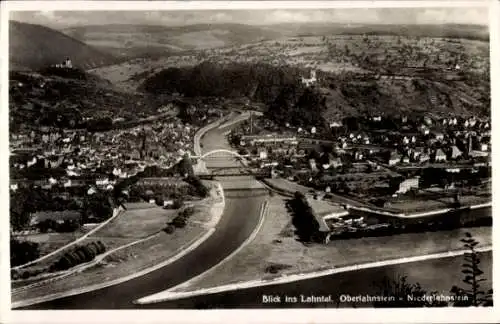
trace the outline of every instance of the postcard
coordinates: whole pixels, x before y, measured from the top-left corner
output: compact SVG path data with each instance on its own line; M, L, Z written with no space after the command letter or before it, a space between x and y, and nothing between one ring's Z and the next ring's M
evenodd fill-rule
M493 266L493 201L492 92L497 78L498 26L492 23L499 5L493 1L449 2L428 1L314 2L203 2L11 1L4 5L2 34L6 56L2 86L7 158L3 197L9 213L2 228L5 274L6 322L103 321L202 321L215 320L240 321L321 322L494 321Z

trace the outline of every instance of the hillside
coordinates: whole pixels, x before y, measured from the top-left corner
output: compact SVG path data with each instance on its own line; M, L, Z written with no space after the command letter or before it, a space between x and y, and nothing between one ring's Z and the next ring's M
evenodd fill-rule
M111 121L116 118L122 118L127 121L131 121L156 114L157 107L155 101L140 94L131 94L118 91L107 81L78 69L64 69L50 68L43 69L38 72L10 72L9 81L9 105L10 131L15 132L20 129L44 126L70 128L78 128L92 126L94 122Z
M460 71L468 71L481 74L484 80L489 79L489 45L487 31L483 26L465 26L462 31L456 26L413 26L413 29L407 26L382 26L370 28L363 26L322 25L318 24L304 25L275 25L273 32L279 34L279 38L259 41L253 43L220 48L174 52L167 56L153 58L138 58L121 63L92 70L98 75L129 91L135 90L145 79L162 70L171 67L194 66L206 60L222 64L242 63L246 64L264 63L276 66L288 65L303 68L315 68L326 72L343 73L350 71L358 73L378 72L382 73L414 67L429 67L444 70L460 65ZM288 34L314 33L318 36L284 36ZM421 36L427 32L432 36ZM407 33L414 36L402 36ZM442 38L446 34L450 38Z
M480 74L462 73L449 80L430 69L422 76L407 76L396 79L375 74L359 74L350 72L334 73L321 71L318 75L319 80L315 87L322 96L311 101L320 100L324 119L329 120L341 118L349 115L376 114L395 114L430 111L441 114L478 115L485 116L489 114L489 82L482 80ZM147 79L139 89L155 95L177 93L187 97L206 96L216 96L229 98L248 97L254 101L266 103L270 109L280 109L280 114L287 115L283 108L289 107L289 113L293 113L294 109L300 106L300 76L308 75L308 70L290 66L279 67L265 64L218 64L206 62L193 67L168 68Z
M71 58L74 66L84 69L88 69L111 64L119 62L114 56L96 49L80 41L70 37L58 31L39 25L30 24L14 21L10 21L9 26L9 62L12 69L37 69L45 66L62 62L67 57Z
M184 51L241 45L267 39L274 39L280 35L271 29L237 24L199 24L175 27L148 25L100 25L76 27L69 28L64 30L66 34L98 48L115 53L121 56L132 57L139 57L171 54Z

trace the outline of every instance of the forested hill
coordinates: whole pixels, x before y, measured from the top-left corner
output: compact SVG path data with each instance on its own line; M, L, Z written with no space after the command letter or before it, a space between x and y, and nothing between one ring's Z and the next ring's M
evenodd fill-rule
M281 111L275 117L282 122L300 123L299 112L295 111L309 106L308 111L320 114L327 119L336 119L352 115L381 114L387 115L432 111L436 113L462 115L479 115L484 116L489 114L489 83L478 75L466 72L459 80L448 80L438 76L427 78L407 76L399 79L378 78L370 74L340 73L335 74L318 71L318 81L313 89L314 97L302 97L305 88L300 83L301 77L310 75L308 70L290 66L274 66L261 63L234 63L223 65L206 61L193 67L168 68L147 79L139 89L156 95L177 93L186 97L211 97L234 98L246 97L255 102L261 102L267 105L268 109Z
M146 80L140 89L154 94L169 93L178 93L188 97L212 97L235 98L247 97L253 101L264 102L268 108L267 113L270 118L280 123L290 122L295 125L305 125L323 123L322 113L326 110L326 97L313 88L305 88L300 81L300 77L307 73L302 69L288 66L282 67L263 64L237 64L223 65L206 62L193 67L181 68L168 68Z
M165 93L178 93L188 97L249 97L256 101L268 102L274 99L284 85L296 84L303 73L301 69L293 67L282 67L265 64L234 64L224 65L208 62L204 62L193 67L169 68L158 73L147 79L139 89L154 94Z

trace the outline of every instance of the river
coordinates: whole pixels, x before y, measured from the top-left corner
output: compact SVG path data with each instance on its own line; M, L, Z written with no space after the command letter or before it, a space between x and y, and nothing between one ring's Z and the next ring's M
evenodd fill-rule
M179 300L147 305L143 308L157 309L249 308L353 308L373 307L373 303L351 302L339 302L341 296L356 296L360 295L376 296L380 295L380 285L386 277L392 280L396 279L400 276L407 276L408 283L419 283L428 293L435 291L444 296L450 295L449 290L455 285L466 288L462 282L461 266L463 262L463 256L459 256L381 267L343 273L296 282L271 286L267 286L190 298ZM492 252L481 253L481 268L485 273L484 278L488 280L481 283L484 291L492 287ZM332 296L332 302L300 303L301 295L306 296ZM270 296L280 296L280 302L273 303L262 301ZM286 295L290 301L295 297L299 302L286 302Z

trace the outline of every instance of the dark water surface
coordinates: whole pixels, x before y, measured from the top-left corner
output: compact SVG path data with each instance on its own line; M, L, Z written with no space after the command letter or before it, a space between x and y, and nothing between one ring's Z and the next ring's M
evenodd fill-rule
M246 289L237 291L221 293L147 305L135 305L130 302L115 302L122 299L120 295L107 295L106 299L99 298L99 291L58 300L28 307L25 309L111 309L115 308L128 309L132 308L153 309L166 309L243 308L330 308L373 307L372 303L340 301L341 296L377 296L380 290L378 284L386 277L395 279L402 275L406 275L410 283L419 283L427 292L436 291L446 296L454 284L463 287L461 268L463 261L463 256L458 256L431 260L388 266L349 272L284 284ZM485 273L486 281L481 284L485 291L492 286L492 252L481 253L481 268ZM331 301L307 303L300 300L311 296L320 297L331 297ZM127 291L121 291L125 296L138 295ZM276 300L280 298L280 302L263 302L267 300ZM135 289L132 285L121 289ZM116 294L121 294L119 289Z
M356 303L344 301L340 302L341 295L348 296L356 296L361 295L376 296L380 290L378 283L386 277L395 279L402 275L406 275L409 283L420 283L423 288L429 292L435 291L447 297L452 286L457 285L463 288L461 266L463 262L463 256L458 256L382 267L342 273L323 277L285 284L247 289L238 291L222 293L148 305L142 305L146 308L155 309L190 308L326 308L373 307L371 303ZM485 273L486 281L482 283L483 290L487 290L492 287L492 252L481 253L481 268ZM300 302L302 294L305 300L309 296L331 296L332 301L309 303ZM276 303L262 302L270 296L280 296L280 302ZM292 302L294 297L298 302Z

